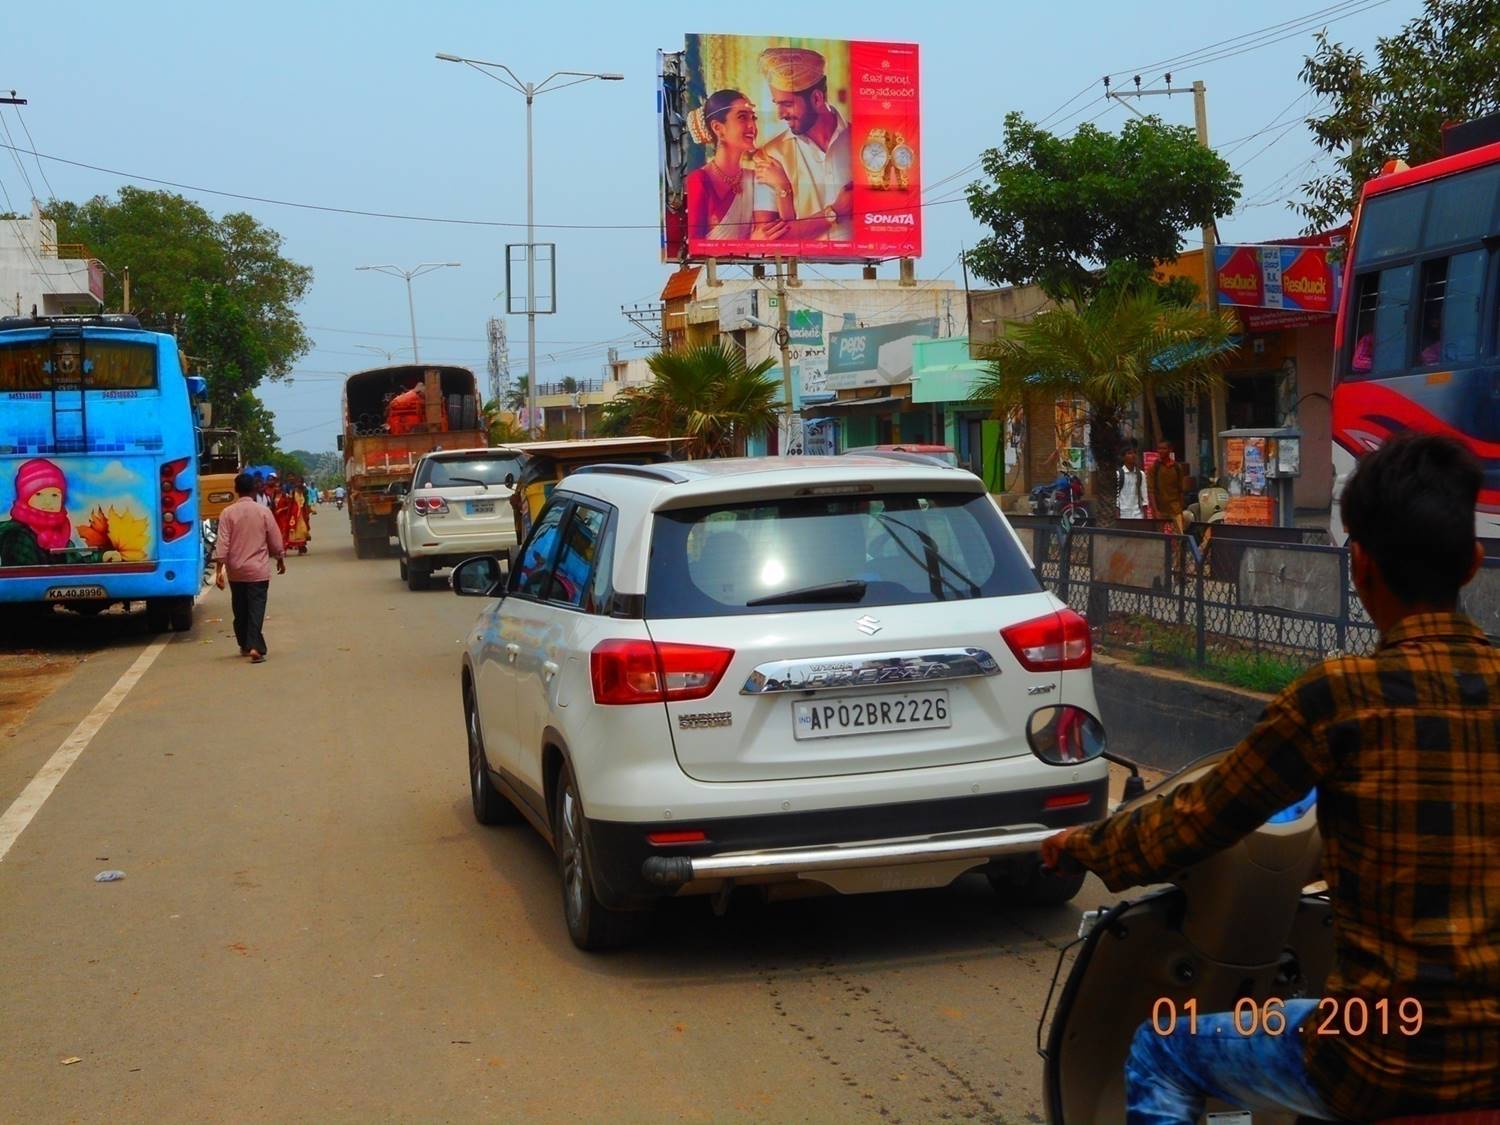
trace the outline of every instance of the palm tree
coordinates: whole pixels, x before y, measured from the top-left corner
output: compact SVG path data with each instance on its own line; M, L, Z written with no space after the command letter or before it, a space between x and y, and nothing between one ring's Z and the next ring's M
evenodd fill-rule
M780 399L780 388L767 374L775 365L771 359L748 367L740 349L711 343L682 350L657 352L646 361L654 378L645 386L629 388L607 406L598 432L687 437L689 457L723 457L743 453L748 437L774 426Z
M517 377L506 391L504 397L504 407L513 412L517 412L528 406L528 398L529 378L525 374Z
M1161 433L1155 396L1187 401L1218 385L1222 365L1239 329L1232 314L1175 304L1153 285L1131 289L1107 289L1087 299L1076 298L1041 313L1029 321L1009 324L1004 335L992 346L986 373L975 386L972 399L989 403L998 417L1014 406L1035 402L1048 404L1060 398L1081 398L1087 405L1100 514L1107 523L1118 516L1116 471L1120 461L1122 416L1137 397L1145 398L1155 432Z
M517 424L512 408L502 405L499 400L491 400L482 408L482 416L488 433L490 445L505 445L529 440L529 434Z

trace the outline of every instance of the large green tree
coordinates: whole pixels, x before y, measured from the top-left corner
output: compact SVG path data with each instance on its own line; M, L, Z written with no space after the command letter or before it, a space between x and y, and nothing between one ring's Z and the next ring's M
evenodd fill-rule
M1089 295L1102 286L1102 267L1147 278L1157 264L1175 259L1184 247L1182 232L1232 213L1241 183L1222 156L1198 144L1193 129L1168 125L1154 117L1129 120L1117 136L1085 123L1071 136L1061 137L1037 127L1017 112L1005 118L1002 145L984 151L980 162L989 182L975 182L966 189L971 212L990 232L965 256L970 269L991 284L1038 284L1054 299Z
M606 405L601 433L689 438L688 451L692 457L719 457L743 454L748 438L775 425L781 393L780 385L767 374L775 365L772 359L748 366L740 348L718 344L707 344L680 350L657 352L646 360L654 378L644 386L629 388Z
M275 447L274 419L253 393L263 380L286 378L297 359L312 347L295 309L311 284L312 270L283 256L281 236L246 213L232 213L216 219L198 204L178 194L126 186L113 198L98 196L81 203L54 201L48 211L57 222L60 242L84 243L106 266L106 308L122 308L125 267L129 267L132 309L146 324L176 332L193 370L207 379L216 425L240 429L245 451L268 455Z
M1086 403L1101 519L1106 523L1117 517L1116 470L1120 462L1122 417L1137 398L1144 398L1154 417L1156 396L1192 401L1219 381L1219 371L1239 329L1234 314L1181 306L1158 289L1149 286L1132 289L1108 287L1091 296L1071 299L1026 321L1007 324L1003 335L992 347L985 374L977 381L972 396L1001 416L1012 407L1076 397ZM1161 433L1159 420L1152 418L1157 433Z
M1325 152L1338 154L1334 170L1304 185L1305 199L1297 205L1314 231L1337 225L1349 218L1361 186L1389 160L1400 158L1414 165L1440 156L1442 124L1467 120L1500 110L1500 0L1426 0L1422 13L1391 36L1377 39L1373 59L1318 34L1316 50L1305 61L1300 75L1312 91L1329 102L1327 112L1308 118L1316 142Z

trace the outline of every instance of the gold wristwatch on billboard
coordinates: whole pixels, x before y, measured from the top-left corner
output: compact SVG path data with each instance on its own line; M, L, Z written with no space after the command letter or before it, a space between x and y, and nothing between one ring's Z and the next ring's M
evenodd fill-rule
M861 151L861 161L869 174L870 184L873 188L884 189L889 188L893 178L898 189L908 188L908 171L914 160L914 153L901 133L877 127L869 133Z

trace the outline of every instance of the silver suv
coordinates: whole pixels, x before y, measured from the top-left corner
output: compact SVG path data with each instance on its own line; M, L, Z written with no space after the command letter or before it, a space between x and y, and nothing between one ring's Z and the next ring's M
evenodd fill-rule
M843 893L943 885L978 867L1007 895L1032 900L1066 900L1082 882L1042 872L1037 853L1046 834L1105 814L1107 766L1079 752L1063 770L1041 763L1027 747L1039 724L1064 741L1098 729L1088 625L1038 583L1018 540L977 477L936 462L876 457L726 459L580 469L558 485L503 582L494 559L468 559L453 572L455 592L489 598L468 639L460 668L474 814L485 825L524 816L554 845L560 863L565 918L572 940L586 950L621 944L640 930L652 902L665 895L726 894L736 885L762 885L773 893L810 880Z
M425 588L433 572L481 553L499 556L518 545L511 497L520 467L519 454L501 447L439 451L424 455L415 468L411 489L403 499L396 516L401 577L413 591Z

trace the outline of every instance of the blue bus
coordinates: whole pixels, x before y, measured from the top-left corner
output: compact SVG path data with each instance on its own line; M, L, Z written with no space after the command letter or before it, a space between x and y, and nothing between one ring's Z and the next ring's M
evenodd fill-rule
M142 329L134 316L103 315L84 317L0 317L0 608L62 606L89 615L117 603L144 602L151 630L190 629L203 574L203 542L196 491L198 456L194 398L203 397L205 381L184 376L175 337Z

